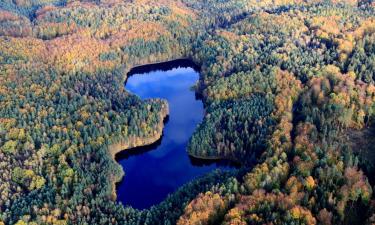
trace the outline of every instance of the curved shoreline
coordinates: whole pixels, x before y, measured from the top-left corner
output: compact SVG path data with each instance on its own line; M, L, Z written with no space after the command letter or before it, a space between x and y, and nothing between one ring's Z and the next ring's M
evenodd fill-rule
M116 164L120 164L116 160L115 156L119 153L133 148L150 145L158 141L162 137L164 125L164 121L167 116L169 116L169 106L167 101L162 100L164 104L162 105L162 109L159 113L159 123L154 131L154 134L148 137L137 137L135 136L129 137L127 141L120 141L116 143L112 144L108 146L108 151L112 159ZM181 56L174 58L167 58L164 60L157 61L145 60L147 62L139 63L135 63L132 67L124 68L124 73L125 75L122 82L126 84L127 81L130 76L133 76L128 74L135 69L145 66L156 66L160 64L170 63L176 61L191 61L195 69L200 68L191 57ZM119 176L114 175L110 179L112 191L111 192L111 197L114 201L117 199L116 188L116 184L120 182L123 178L125 174ZM120 88L125 91L125 84L124 85Z
M162 108L160 112L159 113L159 122L154 131L154 134L150 136L146 137L135 137L137 136L130 137L128 141L120 141L116 143L112 144L108 146L108 151L113 161L118 164L115 157L116 155L117 154L123 151L137 147L150 145L154 143L159 140L162 136L163 133L164 123L165 118L169 115L169 106L167 101L163 100ZM120 182L123 178L124 175L120 176L116 176L112 177L110 181L112 184L112 189L111 198L115 201L117 197L116 190L116 183Z

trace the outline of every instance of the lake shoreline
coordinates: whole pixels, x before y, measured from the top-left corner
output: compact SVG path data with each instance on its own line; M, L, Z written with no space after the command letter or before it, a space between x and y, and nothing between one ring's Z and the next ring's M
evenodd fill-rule
M119 164L116 159L116 155L121 152L137 147L145 146L150 145L158 141L162 137L164 125L164 121L169 115L169 107L168 102L163 100L162 108L159 114L159 122L153 135L146 137L130 137L128 141L120 141L116 143L112 144L108 146L108 151L111 156L112 160L117 164ZM111 180L112 185L111 198L115 201L117 197L116 190L116 184L122 181L124 175L120 176L114 176Z

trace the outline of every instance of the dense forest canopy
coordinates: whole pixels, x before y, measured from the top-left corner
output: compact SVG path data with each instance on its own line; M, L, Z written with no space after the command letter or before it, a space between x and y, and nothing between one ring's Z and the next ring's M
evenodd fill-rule
M373 124L375 93L375 2L371 0L331 0L325 1L292 0L288 1L274 0L257 1L253 0L157 0L2 0L0 7L0 224L241 224L375 224L375 198L373 191L375 166L370 149L363 153L351 137L352 132L360 136ZM165 101L158 99L144 101L124 90L123 83L129 70L138 65L188 57L201 67L201 76L195 90L202 95L206 110L205 118L192 137L187 150L190 155L200 158L230 159L240 163L242 168L234 171L212 173L186 184L158 205L142 211L121 205L115 201L114 184L124 176L124 172L114 159L113 146L120 143L137 147L157 132L167 106Z

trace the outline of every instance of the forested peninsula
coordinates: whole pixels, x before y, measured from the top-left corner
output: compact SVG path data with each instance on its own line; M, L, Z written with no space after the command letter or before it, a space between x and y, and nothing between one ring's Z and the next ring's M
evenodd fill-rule
M263 0L47 0L2 0L0 7L0 225L79 224L180 224L216 224L324 224L375 224L374 167L373 127L375 108L375 2L371 0ZM215 171L186 184L159 204L143 211L118 203L114 194L115 184L125 173L113 157L117 152L156 141L162 133L163 121L168 113L168 103L159 99L143 100L123 89L128 73L135 66L166 61L180 58L188 59L200 67L200 78L195 90L202 97L205 109L204 121L198 126L189 142L187 154L201 159L229 159L241 164L241 168L225 172Z

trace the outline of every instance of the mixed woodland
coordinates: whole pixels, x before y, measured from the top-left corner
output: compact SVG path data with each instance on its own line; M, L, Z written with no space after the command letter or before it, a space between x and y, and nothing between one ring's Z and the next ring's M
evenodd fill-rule
M368 143L375 135L367 135L373 126L375 108L375 2L371 0L263 0L156 0L2 0L0 4L0 224L34 225L45 224L164 224L195 225L224 224L308 224L375 224L375 197L373 191L375 183L375 154ZM139 140L153 136L163 118L160 113L167 103L159 99L143 100L125 90L123 84L130 69L139 65L170 60L187 57L200 67L200 79L194 89L202 96L205 107L205 117L189 141L187 153L197 158L233 160L242 166L238 169L225 172L215 171L186 184L159 204L143 211L116 202L115 183L126 173L111 155L110 145L123 142L139 145Z

